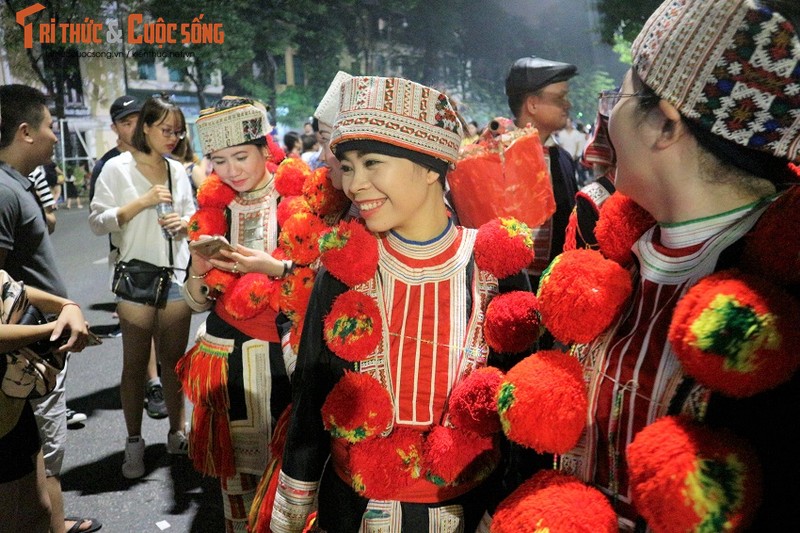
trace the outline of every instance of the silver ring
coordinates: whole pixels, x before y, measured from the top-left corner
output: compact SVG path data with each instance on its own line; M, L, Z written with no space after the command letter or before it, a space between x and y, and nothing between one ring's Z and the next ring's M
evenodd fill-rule
M232 269L233 274L238 272L239 263L237 262L236 261Z

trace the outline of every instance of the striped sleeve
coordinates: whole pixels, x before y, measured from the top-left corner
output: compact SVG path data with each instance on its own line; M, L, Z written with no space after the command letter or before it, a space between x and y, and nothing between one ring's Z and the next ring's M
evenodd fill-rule
M28 177L31 182L33 183L35 192L39 198L42 205L45 209L54 207L56 203L46 179L43 166L38 166Z

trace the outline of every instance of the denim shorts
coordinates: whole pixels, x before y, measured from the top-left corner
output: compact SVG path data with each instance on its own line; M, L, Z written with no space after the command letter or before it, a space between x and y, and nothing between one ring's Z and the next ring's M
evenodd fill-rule
M181 285L179 284L173 279L170 284L167 296L167 304L175 301L184 300L184 298L181 292ZM116 295L115 299L115 303L124 302L136 305L148 305L144 304L130 301L131 300L126 300Z

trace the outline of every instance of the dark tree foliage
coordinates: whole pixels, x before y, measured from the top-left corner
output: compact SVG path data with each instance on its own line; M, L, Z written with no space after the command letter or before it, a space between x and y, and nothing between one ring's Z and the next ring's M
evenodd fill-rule
M624 40L631 42L636 36L653 11L661 4L662 0L640 0L636 1L624 0L596 0L596 4L600 17L600 34L604 43L613 44L615 35L619 32Z

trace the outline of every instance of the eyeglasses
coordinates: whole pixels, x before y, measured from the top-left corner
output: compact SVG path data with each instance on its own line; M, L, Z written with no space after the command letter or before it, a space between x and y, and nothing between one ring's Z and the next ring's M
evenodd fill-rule
M541 91L543 92L533 93L544 100L548 103L563 108L571 106L571 103L566 94L560 93L559 94L551 92Z
M169 128L165 128L161 127L163 128L159 128L162 134L165 138L169 138L174 135L177 139L181 140L186 137L186 130L174 130Z
M599 111L601 115L608 117L613 109L623 97L639 97L645 95L641 90L633 93L623 93L619 92L619 89L608 89L600 92L598 96L599 100Z

